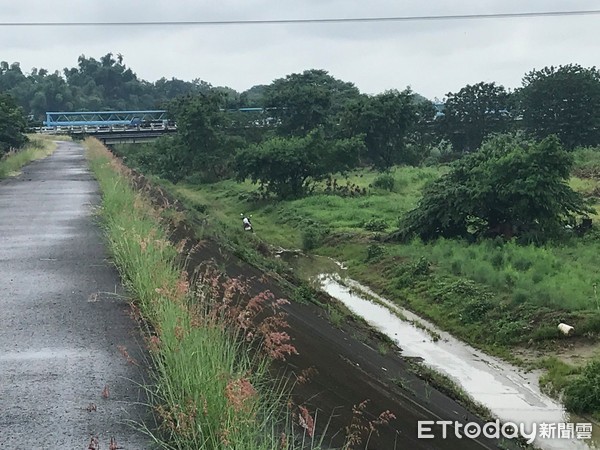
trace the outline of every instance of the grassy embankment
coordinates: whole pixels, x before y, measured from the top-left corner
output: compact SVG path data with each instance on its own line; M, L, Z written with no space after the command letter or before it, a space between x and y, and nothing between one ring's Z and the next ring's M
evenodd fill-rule
M248 449L275 449L281 447L282 431L291 432L291 427L284 410L282 392L268 376L268 360L239 343L225 312L213 309L210 292L203 285L192 294L184 275L176 264L177 249L168 241L165 230L160 225L160 211L155 210L141 195L130 189L127 169L119 164L98 141L89 139L86 143L91 166L104 193L100 212L114 260L141 316L149 325L148 345L155 368L155 383L149 390L153 409L160 425L158 432L146 430L162 448L218 449L225 448ZM299 429L310 444L309 429Z
M0 179L12 176L18 175L20 168L32 161L43 158L50 155L54 151L56 147L54 140L62 140L67 139L63 136L48 136L34 134L28 135L29 141L23 148L18 151L9 153L0 158Z
M407 244L381 243L377 237L394 230L398 218L417 203L423 185L446 170L439 168L396 168L392 173L394 185L391 191L370 187L379 174L366 170L353 172L348 183L368 188L367 196L347 197L323 192L326 187L322 184L313 195L293 201L260 200L255 195L256 187L248 183L239 184L230 180L212 184L163 183L192 209L204 215L232 240L246 239L257 247L257 240L288 248L302 248L343 261L349 268L349 274L390 299L431 319L443 328L476 346L515 361L515 347L528 347L551 356L562 343L595 343L600 329L600 299L596 287L599 280L597 268L600 264L600 238L597 229L582 239L574 237L567 242L537 246L490 240L473 244L455 240L440 240L428 244L417 240ZM600 151L589 150L576 153L576 168L570 182L571 186L594 200L596 208L600 212ZM544 381L551 382L560 389L579 377L586 359L571 367L557 358L540 358L533 363L550 369ZM256 233L252 236L239 233L240 212L251 214ZM565 341L559 334L557 325L561 321L574 325L576 336ZM597 213L593 218L596 225L600 217ZM590 358L600 356L591 352Z

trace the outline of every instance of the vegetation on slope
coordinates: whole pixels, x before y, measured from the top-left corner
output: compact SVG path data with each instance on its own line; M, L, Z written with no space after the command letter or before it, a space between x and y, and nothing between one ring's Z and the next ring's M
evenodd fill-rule
M19 169L29 162L49 156L54 151L56 144L50 139L37 135L30 135L28 142L23 148L17 151L11 151L0 157L0 179L19 174ZM53 136L53 139L63 139L65 137Z

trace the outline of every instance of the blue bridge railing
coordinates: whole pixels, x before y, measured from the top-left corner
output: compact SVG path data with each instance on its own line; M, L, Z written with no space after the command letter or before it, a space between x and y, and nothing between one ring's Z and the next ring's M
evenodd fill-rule
M145 111L93 111L89 112L85 111L77 112L47 112L44 126L48 127L77 126L100 126L123 125L138 125L148 123L164 123L168 121L167 112L164 110L147 110Z

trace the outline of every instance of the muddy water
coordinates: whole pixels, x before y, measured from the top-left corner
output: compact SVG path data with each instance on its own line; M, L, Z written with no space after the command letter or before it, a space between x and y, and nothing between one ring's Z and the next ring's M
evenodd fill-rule
M477 350L439 329L429 322L377 295L366 287L344 276L344 267L326 258L308 258L295 254L282 255L294 268L299 276L313 281L323 290L346 305L354 313L362 317L396 342L404 356L421 358L423 363L452 379L477 402L485 406L502 422L524 423L528 433L534 424L585 423L590 421L567 413L561 404L541 392L538 383L540 373L532 372L526 373L521 369ZM536 446L547 450L578 449L600 449L600 428L594 424L591 439L576 439L560 439L550 439L539 437L534 441ZM556 430L552 436L559 437ZM434 340L435 334L440 338Z

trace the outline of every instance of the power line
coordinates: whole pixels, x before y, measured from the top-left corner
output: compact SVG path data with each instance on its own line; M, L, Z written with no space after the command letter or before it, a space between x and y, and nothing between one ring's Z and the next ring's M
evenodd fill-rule
M283 19L247 20L173 21L138 21L110 22L0 22L0 27L88 27L111 26L213 26L246 25L298 24L352 23L385 22L441 21L454 20L495 19L554 17L599 15L600 10L582 10L578 11L561 11L505 13L447 15L376 17L342 18Z

